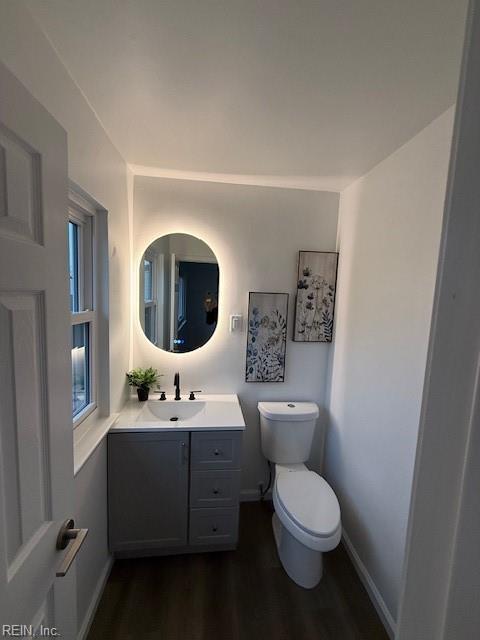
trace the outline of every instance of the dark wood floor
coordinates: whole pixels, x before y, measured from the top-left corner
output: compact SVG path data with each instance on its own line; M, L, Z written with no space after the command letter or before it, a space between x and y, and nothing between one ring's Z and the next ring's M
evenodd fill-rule
M324 575L319 585L314 590L304 590L293 583L284 572L277 557L271 526L272 505L267 503L242 503L240 523L240 543L237 551L116 561L100 603L87 640L270 640L387 640L387 635L342 545L324 556Z

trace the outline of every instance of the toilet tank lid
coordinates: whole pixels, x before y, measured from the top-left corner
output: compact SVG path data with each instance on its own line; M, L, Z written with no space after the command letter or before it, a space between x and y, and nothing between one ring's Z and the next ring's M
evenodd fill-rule
M268 419L282 421L301 421L315 419L319 416L319 409L316 403L310 402L259 402L258 407L259 413Z

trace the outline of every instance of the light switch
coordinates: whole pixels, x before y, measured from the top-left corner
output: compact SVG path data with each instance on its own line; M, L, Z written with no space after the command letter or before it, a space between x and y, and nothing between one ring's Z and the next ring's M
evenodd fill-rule
M240 314L232 314L234 315L230 315L230 332L238 332L242 330L242 324L243 316Z

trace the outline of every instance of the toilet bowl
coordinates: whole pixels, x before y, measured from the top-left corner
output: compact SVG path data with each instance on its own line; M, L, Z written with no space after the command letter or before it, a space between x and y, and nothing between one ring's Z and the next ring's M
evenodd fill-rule
M334 549L341 539L341 527L340 510L337 498L329 485L321 476L302 465L303 469L293 470L276 464L273 497L275 513L273 517L273 529L279 557L286 572L296 583L305 588L314 588L322 578L322 556L324 552Z
M258 407L260 413L262 446L263 453L270 461L275 462L275 477L273 491L274 512L272 523L278 554L286 573L299 585L305 588L315 588L322 576L322 554L335 548L341 539L341 519L339 503L331 487L320 475L308 469L304 463L309 455L319 408L313 403L301 403L259 402Z

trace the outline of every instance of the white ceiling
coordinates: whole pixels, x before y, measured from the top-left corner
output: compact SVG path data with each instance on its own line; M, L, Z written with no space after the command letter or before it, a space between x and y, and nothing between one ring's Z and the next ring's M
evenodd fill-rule
M467 0L28 0L28 6L53 44L69 72L88 99L111 138L128 162L178 172L269 175L275 179L296 176L338 189L364 173L415 134L455 101Z

